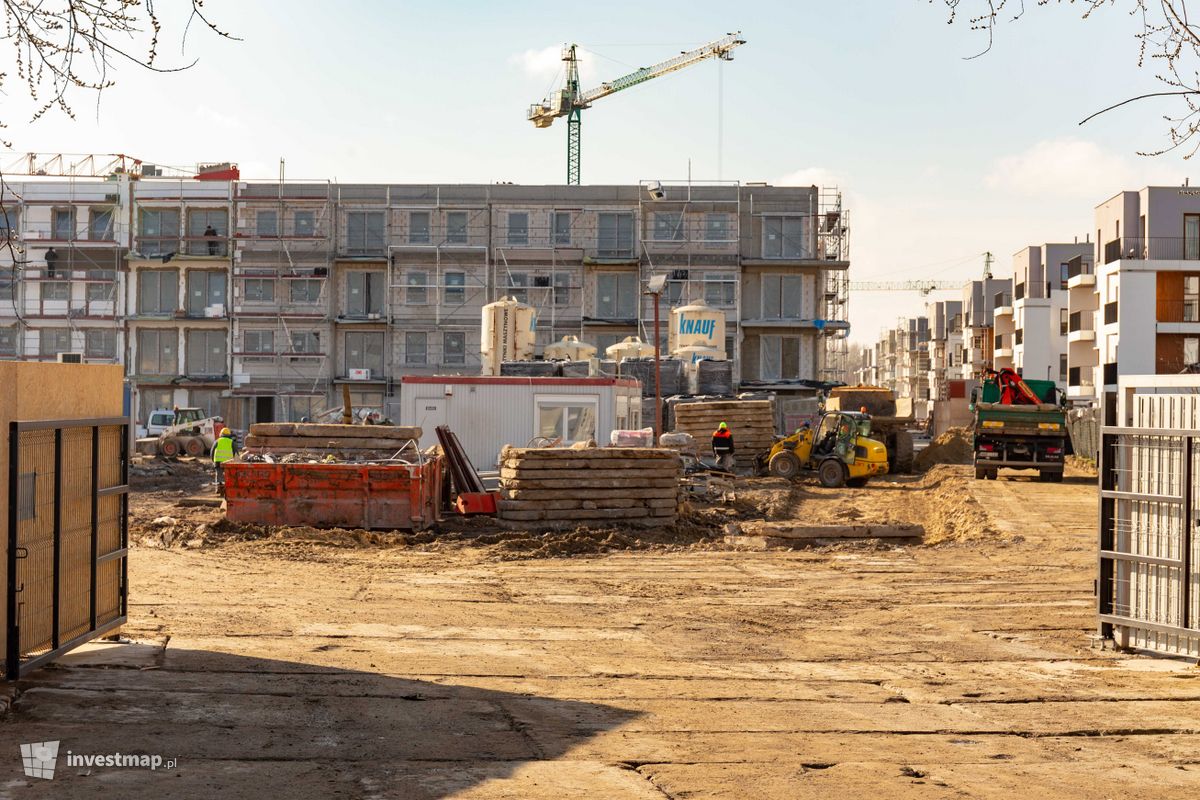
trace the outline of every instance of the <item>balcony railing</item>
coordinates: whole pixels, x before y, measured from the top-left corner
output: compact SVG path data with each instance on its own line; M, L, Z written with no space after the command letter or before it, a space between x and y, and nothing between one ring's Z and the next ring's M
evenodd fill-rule
M994 340L994 345L996 350L1005 349L1007 346L1006 342L1008 337L1004 334L996 334Z
M1012 305L1012 297L1011 293L1005 292L1001 292L994 295L994 307L998 308Z
M1103 379L1105 385L1116 385L1118 376L1117 363L1113 362L1104 364L1103 369Z
M1104 263L1110 263L1119 259L1184 260L1200 260L1200 238L1182 237L1123 237L1107 242L1104 246Z
M1094 313L1090 311L1086 312L1081 311L1077 311L1070 314L1068 322L1068 332L1072 332L1092 330L1094 326Z
M1157 304L1157 322L1200 322L1200 298L1193 297L1180 300L1168 300L1158 299Z
M1081 256L1076 256L1068 261L1067 280L1083 275L1093 274L1093 267L1090 261L1084 261Z
M1023 283L1016 284L1014 288L1013 297L1016 300L1022 300L1025 296L1025 283L1021 282Z
M1118 301L1112 301L1104 305L1104 324L1109 324L1116 323L1118 320Z

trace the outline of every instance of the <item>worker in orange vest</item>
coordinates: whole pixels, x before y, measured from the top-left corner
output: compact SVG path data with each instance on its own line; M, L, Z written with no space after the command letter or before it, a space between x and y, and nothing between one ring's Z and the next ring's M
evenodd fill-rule
M732 434L729 430L727 423L721 422L712 437L712 449L719 465L724 468L732 471L734 467L734 442Z

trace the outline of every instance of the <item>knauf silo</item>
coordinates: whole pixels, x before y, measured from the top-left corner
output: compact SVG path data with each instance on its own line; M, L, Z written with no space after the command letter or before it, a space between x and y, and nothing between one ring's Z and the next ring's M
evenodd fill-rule
M481 349L482 375L499 375L502 363L506 361L531 361L535 351L535 337L536 315L534 308L511 297L507 297L484 306L482 312Z
M545 346L543 350L543 358L549 360L586 361L594 357L597 351L597 347L580 341L578 337L573 335L563 336L559 342L555 342Z
M700 300L691 304L672 309L668 341L668 348L671 354L690 361L692 353L684 348L707 348L717 352L709 357L715 360L722 360L726 357L725 344L725 312L711 307Z

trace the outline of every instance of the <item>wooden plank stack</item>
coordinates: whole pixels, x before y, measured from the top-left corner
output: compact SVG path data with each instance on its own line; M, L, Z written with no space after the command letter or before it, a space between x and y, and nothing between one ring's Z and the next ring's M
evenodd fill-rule
M258 423L252 425L245 441L246 451L276 455L294 452L316 456L336 455L343 458L370 453L382 457L388 457L401 449L411 440L419 440L423 429L415 426L386 426L297 423Z
M697 441L701 454L711 455L711 436L721 422L728 423L734 439L736 468L738 472L747 473L753 471L755 456L766 453L774 443L776 435L773 400L722 400L690 403L680 402L674 406L674 431L691 434Z
M669 449L631 448L509 448L501 453L501 498L499 502L499 520L515 527L569 528L577 526L665 527L676 523L682 465L678 453Z

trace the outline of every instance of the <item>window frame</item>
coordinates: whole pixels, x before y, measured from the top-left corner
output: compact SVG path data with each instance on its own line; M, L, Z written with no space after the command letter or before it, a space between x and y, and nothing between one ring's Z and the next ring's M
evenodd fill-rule
M535 436L544 436L542 424L542 411L554 409L559 410L559 424L556 428L556 433L561 431L561 444L566 445L595 438L598 427L599 396L591 394L569 395L538 394L534 396L533 411L533 428ZM570 411L575 408L583 409L577 425L582 425L587 419L586 413L591 412L590 431L577 427L574 438L570 429Z
M268 303L273 305L276 301L276 282L274 278L262 277L243 277L242 294L242 299L244 303L251 304ZM257 292L261 296L254 296L250 290L251 285L259 287L269 287L269 296L263 296L261 291Z
M466 331L443 331L443 340L442 363L446 365L466 365ZM449 356L452 350L450 346L451 337L455 337L461 340L461 347L458 347L458 352L460 356L453 359Z
M408 216L408 244L429 244L432 240L432 213L427 210L411 210ZM417 222L423 218L423 222Z
M84 354L86 358L107 359L115 359L117 355L117 328L90 328L84 330ZM99 337L111 341L111 348L98 349L93 347L93 337Z
M428 364L428 333L424 331L417 331L409 330L404 333L405 361L406 366L423 366ZM415 356L417 352L420 356L418 361ZM419 347L413 346L419 342Z
M505 241L508 246L528 246L530 242L530 211L508 211L506 215L506 236ZM523 217L523 225L514 227L514 221Z
M445 240L447 244L469 244L469 214L465 211L448 211L446 214L446 233ZM457 220L461 218L461 230L457 224Z

